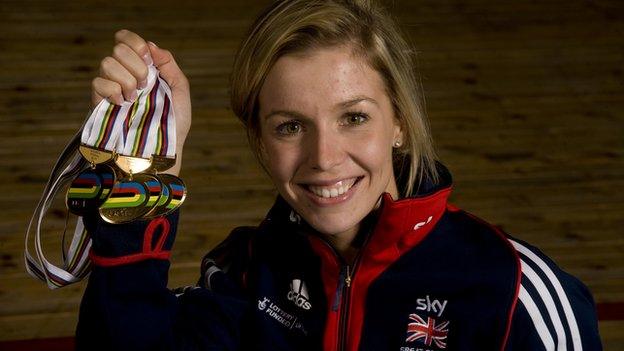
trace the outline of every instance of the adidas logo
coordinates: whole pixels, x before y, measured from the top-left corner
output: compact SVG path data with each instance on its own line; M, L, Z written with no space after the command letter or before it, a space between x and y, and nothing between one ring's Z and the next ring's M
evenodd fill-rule
M299 279L294 279L290 284L290 290L287 295L288 300L292 301L295 305L308 311L311 307L311 303L309 301L309 297L306 285Z

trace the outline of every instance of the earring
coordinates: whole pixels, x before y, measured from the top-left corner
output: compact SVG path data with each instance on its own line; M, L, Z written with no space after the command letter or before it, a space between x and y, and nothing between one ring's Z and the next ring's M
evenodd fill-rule
M402 144L403 143L399 140L396 140L393 145L396 148L400 147Z

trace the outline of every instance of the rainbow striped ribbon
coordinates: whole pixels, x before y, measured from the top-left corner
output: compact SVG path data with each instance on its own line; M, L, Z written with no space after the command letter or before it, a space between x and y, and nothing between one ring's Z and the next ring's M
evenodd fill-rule
M45 258L41 238L45 216L58 192L64 189L76 176L89 167L88 163L78 152L80 145L87 145L94 148L129 155L148 158L153 154L175 158L176 148L176 135L175 120L171 100L171 91L166 81L159 77L157 68L151 65L149 69L147 87L138 91L138 99L134 102L124 102L121 106L115 105L104 99L92 110L81 129L64 149L52 170L42 195L29 222L25 237L25 264L27 272L32 276L46 283L52 290L82 280L90 271L90 262L88 255L91 244L91 238L83 223L82 217L77 216L74 233L68 250L62 245L62 254L63 262L61 266L57 266Z
M169 87L163 79L159 77L154 80L154 88L145 93L138 98L139 103L129 118L125 119L121 136L117 141L116 151L121 155L149 158L153 155L175 157L176 149L176 133L174 113L171 104L171 92ZM158 71L154 66L150 66L150 73L148 77L158 77ZM148 78L148 86L151 80Z

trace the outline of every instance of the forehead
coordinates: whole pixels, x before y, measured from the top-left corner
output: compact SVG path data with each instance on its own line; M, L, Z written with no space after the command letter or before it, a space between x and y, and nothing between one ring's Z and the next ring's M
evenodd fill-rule
M280 57L269 72L261 89L259 99L261 112L274 108L290 108L300 110L317 110L337 105L344 101L351 100L354 96L367 97L380 101L385 92L383 81L378 73L370 67L362 57L353 54L351 48L341 46L319 49L309 50L301 54L291 54Z

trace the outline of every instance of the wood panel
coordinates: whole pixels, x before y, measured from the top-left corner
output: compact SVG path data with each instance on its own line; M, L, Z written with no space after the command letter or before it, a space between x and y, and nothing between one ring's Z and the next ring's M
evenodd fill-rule
M599 303L624 303L624 178L624 4L620 1L589 1L575 0L523 1L451 0L387 1L416 48L428 113L439 155L455 177L453 202L541 248L564 268L582 279L589 286ZM134 0L119 2L89 1L4 1L0 6L0 175L0 340L61 337L73 334L83 283L52 292L24 273L22 255L24 230L53 163L65 143L80 126L88 108L90 83L102 58L111 52L114 31L126 27L172 51L191 81L194 113L193 128L185 150L183 176L189 185L189 198L184 207L171 270L171 287L195 282L200 257L237 225L258 224L276 193L247 148L244 132L228 107L227 80L235 50L249 22L269 2L235 0L226 2L166 1L141 2ZM58 257L58 240L65 220L61 204L52 211L44 240L53 257ZM624 349L622 321L603 321L600 326L608 350Z

